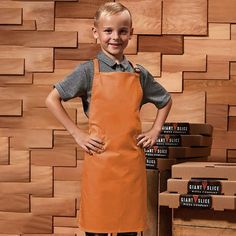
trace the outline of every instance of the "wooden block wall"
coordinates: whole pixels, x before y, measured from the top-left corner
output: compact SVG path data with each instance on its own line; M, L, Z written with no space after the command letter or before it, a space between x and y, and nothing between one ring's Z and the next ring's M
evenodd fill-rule
M20 0L16 1L2 0L0 4L0 190L0 235L84 235L77 226L77 218L79 209L81 173L83 165L83 152L73 139L48 111L45 105L45 99L53 84L62 79L78 64L94 57L99 50L99 44L92 38L91 29L94 14L98 6L107 0L36 0ZM127 57L135 63L142 63L173 96L173 106L167 121L200 123L207 122L214 126L212 155L209 160L236 162L236 55L236 2L232 0L124 0L119 1L129 7L133 15L134 35L126 51ZM83 113L80 99L74 99L63 104L71 117L82 129L88 130L87 119ZM153 105L147 104L142 108L141 113L144 129L150 128L157 112Z

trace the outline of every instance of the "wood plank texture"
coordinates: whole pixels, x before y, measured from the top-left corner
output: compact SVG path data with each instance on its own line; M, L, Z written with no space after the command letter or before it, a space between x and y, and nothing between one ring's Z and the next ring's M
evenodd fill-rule
M4 0L0 2L0 8L22 8L23 10L23 19L26 20L36 20L37 30L53 30L54 28L54 2L38 2L16 1L12 1L9 5L9 1L5 0Z
M169 55L178 54L183 54L183 38L182 36L162 35L159 36L155 35L139 35L138 40L138 51L143 52L160 52L163 54L171 54Z
M8 58L3 58L5 59L0 59L0 75L23 75L24 73L24 59L18 58L14 59ZM1 35L1 31L0 34ZM1 39L1 36L0 37Z
M119 2L128 7L132 15L132 26L135 31L123 53L132 63L144 66L165 89L171 93L173 104L167 122L189 122L194 125L208 123L210 128L201 138L194 136L184 138L185 145L209 145L203 148L190 147L169 149L170 160L158 160L159 170L168 169L175 163L190 161L203 161L227 163L236 163L236 42L236 0L78 0L0 0L0 236L85 236L78 226L82 175L84 159L84 152L74 139L57 120L46 107L45 100L55 83L64 79L80 64L94 58L101 49L99 40L94 39L91 29L94 23L94 15L99 6L107 2ZM148 204L149 209L148 228L141 236L171 236L171 224L173 223L173 236L218 235L230 236L236 234L235 213L227 211L220 213L216 211L189 211L185 209L174 211L173 222L171 216L172 209L159 205L159 192L166 190L167 174L148 171ZM66 102L62 101L62 105L72 120L83 132L89 132L88 119L84 113L81 98L77 97ZM151 128L158 112L154 104L147 103L140 110L143 132ZM205 155L201 158L189 158L193 157Z
M132 15L134 30L134 34L161 34L161 1L159 0L131 0L133 1L125 0L120 0L117 2L119 2L125 5L130 11Z
M1 45L0 48L0 58L24 58L25 60L25 70L29 72L42 72L40 71L51 72L53 69L53 50L50 48L29 48L21 46L5 46Z
M207 1L203 0L163 0L163 27L162 34L174 34L195 35L207 35Z
M236 17L235 13L236 3L234 0L227 0L223 1L219 0L209 0L209 22L224 23L236 23Z
M1 99L0 102L0 116L22 116L22 100L5 100Z
M22 20L22 9L20 8L0 8L0 24L21 24Z
M44 47L77 47L77 32L55 31L48 32L44 31L39 32L35 31L7 31L1 32L0 30L0 45L12 45L16 46L35 47L39 47L37 48Z

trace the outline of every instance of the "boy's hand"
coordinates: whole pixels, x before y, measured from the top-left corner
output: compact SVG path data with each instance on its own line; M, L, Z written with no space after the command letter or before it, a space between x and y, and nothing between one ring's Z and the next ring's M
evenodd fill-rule
M81 148L89 154L92 155L95 153L100 153L104 151L104 144L102 140L96 137L93 137L86 133L82 131L80 131L73 135L73 136L75 140Z
M139 135L138 134L137 141L138 141L137 145L142 147L145 148L150 148L155 144L158 137L160 133L160 131L157 131L153 129L150 130Z

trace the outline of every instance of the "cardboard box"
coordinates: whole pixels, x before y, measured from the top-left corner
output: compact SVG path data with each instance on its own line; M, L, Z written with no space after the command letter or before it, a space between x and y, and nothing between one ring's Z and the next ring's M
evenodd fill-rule
M172 178L186 179L188 180L192 178L205 178L224 179L234 181L236 180L236 164L232 163L223 163L203 162L184 162L186 163L177 164L172 166Z
M173 146L192 147L200 146L204 147L211 146L212 144L212 137L200 135L188 135L170 134L163 134L158 137L156 142L156 146Z
M236 235L236 216L235 211L226 210L224 211L216 211L205 209L178 208L173 210L173 236L200 236L198 235L209 236L210 233L213 236L217 235L224 236L231 236Z
M209 156L211 152L211 148L209 147L172 147L162 146L164 147L158 146L153 146L153 147L148 149L144 149L145 155L146 157L155 158L168 158L172 159L179 158L185 158L204 157Z
M236 195L236 181L221 180L203 179L191 179L187 180L177 179L168 179L167 186L167 191L171 193L188 194L203 194L226 195L231 196Z
M206 209L223 210L235 210L236 208L236 196L213 195L202 195L186 194L170 193L166 191L159 194L160 205L167 206L171 208L187 207L192 208L202 208Z
M203 124L185 123L175 123L171 122L173 123L165 123L162 128L162 133L165 134L198 134L203 135L212 136L213 130L213 126L209 124Z

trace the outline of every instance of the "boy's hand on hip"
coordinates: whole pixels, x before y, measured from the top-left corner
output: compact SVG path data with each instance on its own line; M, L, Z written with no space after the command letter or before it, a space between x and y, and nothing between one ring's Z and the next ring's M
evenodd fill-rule
M73 135L73 136L78 145L85 151L89 154L92 155L95 153L102 153L104 150L104 143L100 138L91 136L88 134L82 131L80 131Z
M150 148L155 144L158 137L160 133L160 132L153 129L150 130L139 135L138 134L137 141L137 146L139 146L145 148Z

